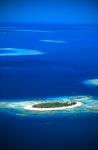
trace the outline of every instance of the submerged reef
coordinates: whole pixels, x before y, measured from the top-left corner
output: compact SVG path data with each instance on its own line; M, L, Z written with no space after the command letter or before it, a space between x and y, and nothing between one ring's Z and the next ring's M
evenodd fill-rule
M14 113L15 115L26 116L48 114L55 114L59 113L65 115L69 113L75 114L78 113L97 113L98 115L98 99L92 98L94 97L86 96L70 96L68 97L50 98L49 100L49 98L42 100L25 100L5 101L0 102L0 111ZM45 106L48 105L47 107Z
M82 83L93 86L98 86L98 79L89 79L91 80L86 80Z
M39 40L42 42L51 43L62 44L66 43L66 41L56 40Z
M52 30L45 30L31 29L24 29L13 27L0 27L0 32L6 33L8 31L21 32L33 32L42 33L47 32L45 33L50 32L55 32Z
M40 52L42 51L28 49L14 48L0 48L0 56L22 56L26 55L24 56L33 55L42 55L46 53Z

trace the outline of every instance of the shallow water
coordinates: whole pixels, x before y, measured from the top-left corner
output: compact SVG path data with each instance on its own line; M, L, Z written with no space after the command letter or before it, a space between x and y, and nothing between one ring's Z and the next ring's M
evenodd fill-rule
M84 102L86 107L81 107L81 109L74 109L65 113L65 111L63 112L41 113L43 114L21 111L19 106L14 109L9 109L9 107L2 107L5 109L0 109L0 144L4 150L8 149L13 150L22 149L27 150L32 149L36 150L43 149L70 150L74 149L81 150L94 150L98 149L98 114L97 110L98 96L98 86L89 86L82 83L86 80L98 78L98 53L97 51L98 47L98 43L97 41L98 37L97 33L98 29L97 26L78 26L72 27L68 27L63 30L49 30L49 32L41 32L41 29L33 30L28 28L25 33L24 29L19 30L15 29L0 30L0 48L7 48L27 49L36 50L45 53L45 55L19 56L8 56L4 57L0 56L0 104L4 103L6 105L9 101L12 103L21 101L25 103L26 101L37 100L37 101L50 99L61 100L67 96L75 96L82 95L93 97Z

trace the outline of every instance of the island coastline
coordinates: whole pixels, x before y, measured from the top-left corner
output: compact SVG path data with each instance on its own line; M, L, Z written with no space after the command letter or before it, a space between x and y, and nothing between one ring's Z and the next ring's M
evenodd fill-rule
M83 104L81 102L77 101L76 104L68 106L57 107L45 108L40 108L34 107L35 104L29 104L24 107L24 109L28 110L37 111L53 111L54 109L54 111L58 110L62 110L69 109L81 106ZM38 104L40 103L36 103L36 106Z

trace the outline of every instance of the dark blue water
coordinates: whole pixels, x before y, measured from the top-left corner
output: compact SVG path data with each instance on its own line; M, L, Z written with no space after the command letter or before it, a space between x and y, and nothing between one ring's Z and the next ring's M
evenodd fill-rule
M87 79L98 78L98 26L94 25L90 26L78 26L66 26L60 29L48 28L49 32L21 32L13 30L4 31L0 31L0 47L11 48L22 48L42 51L46 55L26 56L18 56L0 57L0 99L9 100L19 99L48 97L78 95L87 95L94 96L98 97L98 87L91 87L83 84L82 81ZM98 150L98 114L87 114L83 113L78 115L74 114L65 117L58 115L49 116L31 117L21 117L13 115L6 114L0 113L0 149L3 150L9 149L10 150L38 150L42 149L67 150L77 149L78 150ZM39 41L41 40L58 40L65 41L65 43L56 43L54 42L50 43ZM41 28L37 26L37 30L41 30Z

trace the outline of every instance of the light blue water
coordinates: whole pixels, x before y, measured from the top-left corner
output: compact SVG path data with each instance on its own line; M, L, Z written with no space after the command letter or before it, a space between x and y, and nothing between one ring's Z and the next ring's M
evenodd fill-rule
M14 56L0 56L0 99L5 102L9 100L11 101L16 100L38 99L48 97L68 96L87 95L98 98L98 87L94 87L83 84L83 81L89 79L98 78L98 41L97 43L98 35L98 26L69 26L69 28L67 27L63 30L55 30L49 29L49 32L41 32L41 29L34 30L28 29L31 31L17 30L0 30L0 48L12 48L34 50L43 52L46 55ZM37 150L41 149L70 150L74 149L81 150L94 150L98 149L98 144L97 146L98 138L98 113L85 112L73 113L66 115L58 114L48 115L50 114L38 115L39 116L30 115L29 117L17 115L11 111L8 114L6 109L6 113L0 110L0 143L4 150L9 149L15 150L19 149L28 150L32 149Z

